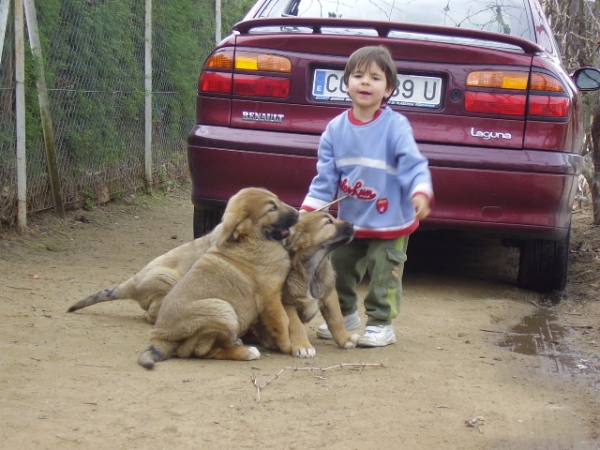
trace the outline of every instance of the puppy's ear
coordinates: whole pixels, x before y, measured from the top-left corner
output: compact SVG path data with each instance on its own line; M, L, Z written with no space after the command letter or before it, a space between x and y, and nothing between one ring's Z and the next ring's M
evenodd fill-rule
M227 242L234 242L239 239L240 234L239 227L246 220L248 215L246 211L226 211L222 220L222 226L220 235L217 240L217 247L220 247Z
M302 223L298 223L290 228L290 235L286 239L284 245L285 248L295 252L301 249L308 247L310 243L311 236L306 227L304 227Z

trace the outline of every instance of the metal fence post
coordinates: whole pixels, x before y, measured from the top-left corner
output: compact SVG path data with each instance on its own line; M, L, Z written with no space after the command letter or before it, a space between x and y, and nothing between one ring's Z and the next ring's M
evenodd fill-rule
M144 64L145 74L145 172L147 187L150 190L152 186L152 91L153 87L152 78L152 0L145 0L145 60Z
M27 203L26 174L26 145L25 112L25 99L24 80L25 76L24 61L25 57L24 44L24 19L23 0L15 0L14 6L15 6L14 18L15 22L15 55L16 113L16 142L17 186L17 199L18 203L17 224L18 228L22 231L27 227Z
M1 0L0 7L0 64L2 56L4 44L8 21L8 15L10 7L10 0Z
M215 36L216 44L219 44L222 39L222 21L221 14L222 10L221 6L221 0L215 0Z

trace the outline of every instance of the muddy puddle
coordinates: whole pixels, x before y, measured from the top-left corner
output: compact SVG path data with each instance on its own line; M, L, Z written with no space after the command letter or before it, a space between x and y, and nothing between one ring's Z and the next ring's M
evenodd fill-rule
M499 346L520 354L539 357L546 372L559 376L569 376L580 375L584 378L598 373L598 354L593 357L580 354L569 347L569 334L573 331L568 327L564 327L558 324L556 314L552 308L543 307L534 313L523 318L520 323L514 326L507 332L503 334L503 338L498 342ZM600 384L596 387L600 389Z

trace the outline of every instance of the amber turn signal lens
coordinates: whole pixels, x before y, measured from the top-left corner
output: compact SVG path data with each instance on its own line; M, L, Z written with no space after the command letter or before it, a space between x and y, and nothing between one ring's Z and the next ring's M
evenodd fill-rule
M291 72L291 62L288 58L275 55L253 53L247 52L240 53L236 54L235 61L235 69L258 71L267 71L272 72L287 73Z
M467 86L474 87L495 88L521 90L526 90L528 83L529 73L525 72L505 71L479 71L475 72L471 72L467 78Z
M534 73L532 76L531 85L530 89L539 91L560 92L565 92L563 85L556 79L548 75L540 73Z
M210 55L206 61L204 67L206 69L233 69L233 50L225 49L226 50Z

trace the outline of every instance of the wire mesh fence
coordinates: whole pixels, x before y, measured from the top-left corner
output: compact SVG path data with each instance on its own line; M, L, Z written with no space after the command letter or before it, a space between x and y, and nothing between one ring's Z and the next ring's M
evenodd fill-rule
M141 0L35 0L44 68L49 96L62 199L67 208L94 202L102 203L122 194L146 186L144 146L145 59L145 2ZM215 32L215 2L210 0L152 0L152 181L156 184L185 180L188 176L186 146L186 138L195 121L195 101L197 80L203 61L214 46ZM16 155L14 6L11 7L7 23L0 72L0 227L17 221L17 164ZM28 214L53 207L36 86L36 65L26 41L25 69L27 208ZM224 31L242 16L249 1L223 0L223 7L230 12L224 16Z

